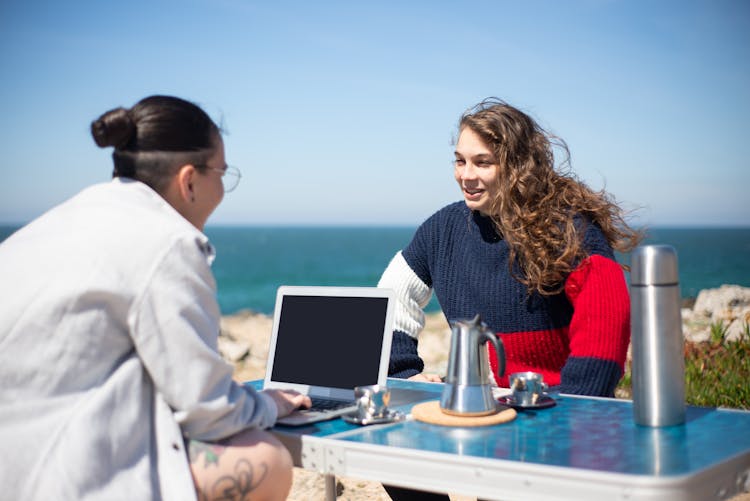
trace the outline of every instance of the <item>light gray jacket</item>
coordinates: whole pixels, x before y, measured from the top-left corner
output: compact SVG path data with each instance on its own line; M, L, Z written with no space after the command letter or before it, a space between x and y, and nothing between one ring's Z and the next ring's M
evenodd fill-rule
M109 183L92 186L37 219L0 244L0 448L0 481L5 499L129 499L196 499L182 436L206 441L223 438L247 427L269 427L276 421L276 407L270 397L232 382L232 368L219 357L216 346L220 320L215 281L209 266L215 254L207 238L145 184L127 179L115 179Z

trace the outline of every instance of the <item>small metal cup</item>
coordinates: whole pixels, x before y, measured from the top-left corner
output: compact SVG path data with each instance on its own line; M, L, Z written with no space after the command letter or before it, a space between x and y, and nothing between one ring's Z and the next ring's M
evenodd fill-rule
M541 374L529 371L529 372L512 373L509 377L509 381L513 399L516 404L522 406L532 406L537 404L548 388L548 386L543 380L543 375Z
M354 388L356 404L357 404L357 417L361 420L367 420L383 418L388 415L388 407L391 395L390 391L386 386L376 385L370 385L368 386L362 386Z

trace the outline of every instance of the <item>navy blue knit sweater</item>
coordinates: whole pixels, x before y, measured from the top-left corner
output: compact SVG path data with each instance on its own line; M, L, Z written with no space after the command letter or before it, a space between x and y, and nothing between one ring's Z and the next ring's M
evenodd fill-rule
M448 321L471 318L476 314L502 338L506 353L506 375L497 382L507 387L507 373L531 370L542 373L550 386L558 385L561 392L611 397L622 373L630 334L629 321L629 299L622 271L600 229L594 224L583 224L584 244L588 255L566 279L564 291L554 296L529 295L525 286L513 278L509 265L509 249L506 242L498 236L490 219L470 210L462 201L445 207L426 220L418 229L409 245L391 261L378 285L396 290L399 297L389 373L396 377L408 377L422 371L423 363L417 353L417 341L423 315L421 311L433 290ZM490 350L490 361L496 371L495 350Z

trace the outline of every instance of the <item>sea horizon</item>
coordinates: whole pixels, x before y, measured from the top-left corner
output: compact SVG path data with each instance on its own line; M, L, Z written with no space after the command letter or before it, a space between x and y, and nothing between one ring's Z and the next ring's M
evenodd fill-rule
M218 252L212 268L218 285L218 301L223 315L229 315L245 310L266 314L272 314L277 288L281 285L375 286L390 259L411 240L417 225L372 225L328 224L322 225L264 224L213 224L206 227L205 232ZM674 226L649 226L643 244L666 244L675 247L678 257L681 294L683 301L696 298L701 290L727 285L750 286L750 227L719 226ZM0 242L21 226L17 225L0 225ZM432 312L441 311L434 297L425 311ZM628 256L617 255L618 261L627 265Z
M415 229L422 223L402 223L368 222L357 223L347 222L306 223L300 222L220 222L214 223L209 221L205 227L206 232L212 229L225 228L308 228L312 229L321 228L392 228L396 229L407 228ZM744 224L720 224L690 223L670 223L672 224L636 225L630 225L637 230L719 230L723 229L738 230L750 230L750 223ZM8 231L15 231L33 221L32 219L24 222L0 220L0 243L9 235Z

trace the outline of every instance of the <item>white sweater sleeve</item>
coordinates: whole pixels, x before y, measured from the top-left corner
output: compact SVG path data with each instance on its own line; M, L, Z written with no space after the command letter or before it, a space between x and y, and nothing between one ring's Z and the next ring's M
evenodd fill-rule
M395 315L394 330L400 331L416 339L424 327L425 323L424 307L428 304L433 291L415 274L399 251L392 259L378 282L378 287L390 288L394 290L398 299Z

